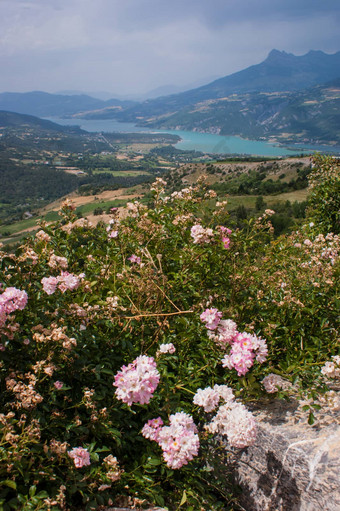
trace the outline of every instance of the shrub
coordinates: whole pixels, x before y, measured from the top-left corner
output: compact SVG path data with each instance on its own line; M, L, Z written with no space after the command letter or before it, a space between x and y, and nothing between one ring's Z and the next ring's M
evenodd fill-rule
M201 183L165 197L163 180L157 179L153 189L153 203L148 207L137 202L127 204L127 217L120 221L116 209L109 224L94 227L85 219L77 219L70 202L63 203L61 221L43 228L13 254L1 253L0 327L2 335L0 444L1 502L3 509L95 509L107 503L136 505L149 502L175 509L225 509L234 506L232 488L216 480L205 460L210 459L214 433L226 434L233 449L252 444L257 431L253 416L242 403L265 395L260 383L264 376L274 372L308 389L318 381L321 366L336 352L336 300L334 291L339 240L335 235L322 236L307 224L301 231L273 241L270 209L258 219L245 220L245 229L233 231L220 220L228 218L224 202L209 210L213 195Z

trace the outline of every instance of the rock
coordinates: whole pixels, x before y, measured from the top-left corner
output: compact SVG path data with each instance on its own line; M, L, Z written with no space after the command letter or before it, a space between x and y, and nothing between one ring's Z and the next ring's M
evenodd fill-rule
M340 511L340 413L323 407L313 427L307 424L308 412L302 412L297 401L288 403L275 399L272 404L253 411L258 420L258 433L255 445L234 453L234 478L243 491L239 501L246 511Z

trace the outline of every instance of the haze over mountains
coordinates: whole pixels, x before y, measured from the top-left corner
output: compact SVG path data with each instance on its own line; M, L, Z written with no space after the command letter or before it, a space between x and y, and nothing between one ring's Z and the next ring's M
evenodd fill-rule
M141 102L125 101L114 99L104 101L87 95L74 95L50 94L42 92L18 93L0 93L0 109L44 117L56 116L61 117L75 117L91 119L107 119L114 118L121 121L135 122L143 126L158 128L182 129L258 138L276 137L281 141L294 141L340 143L340 51L331 55L318 51L311 51L301 57L281 51L272 50L264 61L200 87L176 94L167 95Z

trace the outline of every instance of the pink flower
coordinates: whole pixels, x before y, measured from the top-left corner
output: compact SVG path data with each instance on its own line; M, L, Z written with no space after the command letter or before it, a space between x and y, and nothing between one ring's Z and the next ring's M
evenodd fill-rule
M63 270L66 270L68 266L68 262L66 258L64 257L57 256L54 254L53 253L50 257L48 264L49 267L53 269L55 269L59 268Z
M180 468L191 460L198 454L199 444L199 440L196 427L191 416L183 412L179 412L173 415L170 415L169 419L170 425L168 426L158 427L158 424L152 425L150 420L144 427L142 431L144 430L143 436L157 442L163 450L163 457L169 467L175 469ZM149 426L156 429L156 433L150 432ZM160 419L154 419L155 422Z
M232 344L233 340L237 333L237 326L235 322L229 319L227 320L221 320L217 328L217 332L208 332L208 336L219 346L224 349L228 344Z
M206 309L200 316L201 321L205 322L206 324L206 328L210 330L215 330L220 322L221 321L222 313L215 308L210 308L212 309Z
M81 467L90 465L90 455L87 449L81 447L77 447L68 452L69 457L73 458L74 464L76 468L81 468Z
M117 388L115 392L117 398L130 406L134 403L148 404L153 395L153 394L157 387L160 379L160 375L157 369L156 363L152 357L141 355L127 366L123 366L119 372L115 376L115 382L112 384Z
M65 272L61 272L61 276L57 277L58 281L58 287L63 294L66 290L74 290L78 288L80 284L80 277L66 271Z
M56 277L50 276L52 277L44 277L41 281L44 291L49 295L53 294L55 291L58 283L58 279Z
M27 293L18 289L14 287L8 287L0 296L0 327L5 325L8 315L17 310L23 310L27 304L28 298Z
M226 235L224 234L230 235L232 232L232 230L228 228L223 226L219 226L219 228L221 232L221 234Z
M216 415L207 427L208 431L212 433L219 433L228 437L229 444L233 447L242 448L253 445L256 439L256 425L254 417L251 412L246 409L244 405L235 401L232 401L220 407Z
M64 385L63 382L59 381L55 381L54 383L54 387L58 390L60 390L63 386Z
M286 390L290 388L291 387L291 383L280 376L273 373L270 373L269 375L264 378L261 382L267 393L275 393L282 389L282 390Z
M210 228L205 229L199 224L195 224L197 225L192 226L190 233L194 243L196 244L209 243L212 241L213 237L213 230Z
M233 343L229 354L226 354L222 360L222 366L231 369L235 368L239 376L246 374L253 364L255 358L259 363L263 363L267 359L268 351L266 341L256 336L245 332L241 333L237 332L233 339Z
M128 259L131 263L135 263L140 265L141 263L141 258L137 256L135 254L131 255Z
M172 354L175 353L176 349L172 342L167 344L161 344L159 347L158 354L164 354L168 353Z
M234 395L232 389L226 385L219 385L215 384L213 388L207 387L204 389L198 389L193 399L193 403L199 406L203 407L205 412L210 412L218 406L220 399L222 399L226 402L230 402L234 400Z
M225 356L222 360L222 366L231 369L236 369L238 376L242 376L247 373L250 368L252 367L255 355L254 355L253 351L243 347L239 344L234 344L231 349L230 354Z
M222 237L223 248L224 247L226 249L228 249L230 244L230 239L227 237Z
M110 239L118 237L118 230L114 230L110 232L108 236L109 240Z
M0 305L6 314L10 314L16 310L23 310L27 304L28 298L27 293L18 289L14 287L7 287L0 297Z
M149 420L144 426L141 431L143 436L148 439L155 441L158 441L158 434L163 423L162 419L159 416L158 418Z
M193 399L193 403L199 406L203 407L205 412L210 412L218 406L220 397L217 389L213 389L210 387L203 389L198 389Z
M81 280L84 276L84 274L80 274L79 276L73 274L66 271L62 271L58 277L44 277L41 281L43 288L46 293L50 295L55 292L57 287L63 294L68 290L74 290L78 288L81 282Z
M36 238L40 241L45 241L47 242L51 240L51 238L45 231L41 230L36 233Z

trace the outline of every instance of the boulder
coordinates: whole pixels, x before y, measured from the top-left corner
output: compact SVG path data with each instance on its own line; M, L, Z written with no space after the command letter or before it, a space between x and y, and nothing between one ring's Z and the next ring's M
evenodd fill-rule
M287 402L280 400L275 400L252 411L258 420L258 433L256 443L251 447L232 453L234 479L241 488L240 503L246 511L340 511L340 415L339 410L330 409L324 406L316 416L314 425L308 425L308 412L303 412L298 401Z

